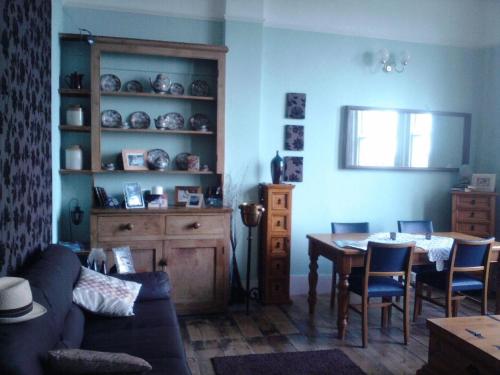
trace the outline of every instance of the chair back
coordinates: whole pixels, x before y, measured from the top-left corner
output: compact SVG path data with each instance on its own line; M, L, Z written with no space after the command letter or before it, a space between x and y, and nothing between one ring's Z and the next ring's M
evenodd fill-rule
M367 222L345 223L340 223L332 222L331 225L331 229L332 233L369 233L369 223Z
M415 242L399 243L389 244L369 241L368 244L367 253L365 259L365 263L366 277L373 276L410 276L411 268L415 246Z
M465 272L471 272L485 269L489 264L489 259L494 238L483 240L455 240L450 255L450 269L454 271Z
M401 233L433 233L433 225L431 220L404 221L399 220L398 223L398 231Z

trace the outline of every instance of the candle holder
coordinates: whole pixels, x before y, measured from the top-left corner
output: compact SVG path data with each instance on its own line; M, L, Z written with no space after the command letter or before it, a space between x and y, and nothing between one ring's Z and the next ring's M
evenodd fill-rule
M246 314L249 314L250 286L251 253L252 232L252 228L258 226L260 222L263 213L265 209L262 205L253 203L249 203L243 202L239 207L243 224L248 227L248 235L247 262L246 285Z

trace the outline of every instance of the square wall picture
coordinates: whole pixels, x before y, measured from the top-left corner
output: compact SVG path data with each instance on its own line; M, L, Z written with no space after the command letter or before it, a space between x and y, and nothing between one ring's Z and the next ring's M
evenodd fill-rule
M305 119L306 94L302 93L287 93L286 100L286 118L299 119Z
M285 167L284 176L284 180L288 182L303 182L303 157L284 157L284 163Z
M304 126L300 125L286 125L285 128L285 147L284 145L285 150L296 151L304 151Z

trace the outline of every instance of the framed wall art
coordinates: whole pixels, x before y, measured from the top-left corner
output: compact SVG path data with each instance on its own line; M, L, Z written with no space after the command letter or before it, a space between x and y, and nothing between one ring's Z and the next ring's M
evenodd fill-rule
M294 151L304 151L304 126L300 125L285 125L285 144L284 146L285 150Z
M299 119L304 119L305 117L306 97L306 93L287 93L286 98L286 118Z
M147 150L139 150L123 149L122 152L123 166L124 170L148 170L147 163Z
M284 163L285 167L284 174L284 181L291 182L303 182L303 157L284 157Z

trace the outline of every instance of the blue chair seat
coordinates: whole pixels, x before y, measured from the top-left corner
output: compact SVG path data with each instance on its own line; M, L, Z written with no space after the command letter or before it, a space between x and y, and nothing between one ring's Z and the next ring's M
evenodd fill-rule
M376 277L372 276L369 280L368 291L368 297L375 297L404 296L404 285L391 277ZM363 275L356 275L349 278L349 284L350 282L349 290L359 295L362 295L363 285Z
M454 273L452 287L452 291L455 292L462 291L479 290L483 289L483 282L477 278L466 274L457 272L458 273ZM436 288L444 290L446 289L447 272L423 272L417 274L417 282L422 282Z

